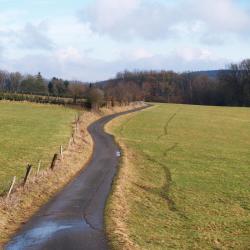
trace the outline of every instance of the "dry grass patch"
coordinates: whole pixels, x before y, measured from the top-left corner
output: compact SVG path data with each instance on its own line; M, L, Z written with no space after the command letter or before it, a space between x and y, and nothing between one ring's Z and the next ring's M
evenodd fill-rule
M105 210L106 218L106 229L108 237L110 240L110 244L112 249L116 249L125 250L127 249L136 250L140 248L130 239L129 230L127 224L127 219L130 213L129 209L130 210L127 199L131 195L131 184L135 179L134 175L131 171L131 163L128 158L131 158L133 154L129 152L124 144L120 143L120 145L126 153L125 154L122 159L121 165L122 165L116 178L113 184L115 188L112 191Z

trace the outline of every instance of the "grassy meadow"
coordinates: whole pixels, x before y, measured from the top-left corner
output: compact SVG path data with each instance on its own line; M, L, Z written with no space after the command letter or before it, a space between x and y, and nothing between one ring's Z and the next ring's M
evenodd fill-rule
M128 240L140 249L250 249L250 108L214 107L167 104L158 104L142 112L121 117L113 121L108 127L116 137L125 151L126 165L123 164L114 186L107 210L108 216L107 223L110 227L113 222L117 225L122 225L122 236L126 231ZM118 202L126 205L125 217L121 216L114 219L112 211L124 209L124 205L119 207ZM112 235L112 229L110 233L114 249L120 249L119 235Z
M41 167L48 167L53 157L53 154L59 150L59 146L67 143L72 130L72 123L74 119L76 111L72 109L65 108L60 106L26 103L4 102L0 102L0 194L4 191L11 181L13 176L17 176L19 180L24 176L25 170L28 163L37 168L39 160L41 160Z

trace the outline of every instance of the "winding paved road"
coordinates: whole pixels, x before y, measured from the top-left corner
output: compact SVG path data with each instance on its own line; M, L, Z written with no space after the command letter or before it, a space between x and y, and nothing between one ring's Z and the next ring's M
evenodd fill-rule
M104 125L114 118L120 115L141 110L142 108L111 115L103 118L92 124L88 129L94 140L94 150L92 158L90 162L84 170L70 183L25 224L12 240L5 246L6 250L78 250L103 250L108 249L107 241L104 229L104 211L106 200L110 191L113 178L116 172L119 160L117 153L119 149L112 136L104 132Z

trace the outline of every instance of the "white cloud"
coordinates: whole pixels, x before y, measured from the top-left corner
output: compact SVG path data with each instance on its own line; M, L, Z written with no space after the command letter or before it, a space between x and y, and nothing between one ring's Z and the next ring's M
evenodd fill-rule
M144 2L140 0L96 0L89 5L81 14L81 18L84 22L88 22L92 30L101 34L107 34L116 39L135 38L140 37L151 40L168 37L171 32L169 29L169 24L174 22L177 19L171 14L172 8L168 6L157 3Z
M48 20L49 24L49 26L48 35L59 43L65 44L69 44L73 42L80 43L85 39L85 40L93 38L96 36L92 31L87 23L82 23L78 21L75 17L71 17L65 16L66 17L56 19L52 18Z
M203 70L223 68L228 61L215 56L211 51L193 48L184 48L176 50L169 54L162 55L152 54L148 51L141 48L137 49L129 56L129 52L123 52L117 60L110 61L95 59L86 54L82 53L75 48L70 47L63 50L59 50L46 55L43 54L27 55L23 57L6 61L0 60L0 66L3 65L12 71L20 71L23 73L29 73L36 74L41 71L43 75L50 78L54 76L71 79L69 80L76 79L86 81L94 81L107 79L115 76L118 71L123 71L124 69L133 70L149 70L153 69L158 70L174 70L179 72L191 70ZM128 56L124 56L125 53Z
M0 68L10 70L36 74L39 70L48 77L57 76L71 79L88 80L101 80L114 76L117 71L139 69L165 69L181 71L190 70L213 69L220 68L230 61L242 59L250 50L245 38L250 38L250 14L238 4L236 0L212 0L208 1L194 0L93 0L86 3L84 9L76 16L76 9L66 10L67 15L62 10L63 6L58 6L58 10L54 13L48 12L43 16L38 7L38 12L30 15L28 6L26 12L18 11L0 11ZM38 0L46 6L47 0ZM45 15L47 21L43 21Z
M4 49L2 45L0 43L0 58L3 58L4 56Z
M89 5L81 14L83 22L89 22L91 29L95 32L108 35L115 39L135 39L140 38L150 40L164 39L181 35L192 36L202 37L202 41L206 42L205 36L211 33L215 33L214 38L216 42L222 40L216 38L216 35L220 36L222 34L233 33L239 36L245 35L249 36L250 26L250 16L248 12L242 8L234 0L212 0L208 1L194 0L184 0L178 1L174 4L170 4L151 0L147 1L137 0L96 0ZM210 44L212 39L208 39Z
M188 61L203 60L213 60L217 59L209 50L205 49L201 49L188 47L183 47L185 48L179 48L177 52L176 53L177 56L188 62Z
M118 58L123 58L125 60L137 60L151 58L154 56L154 53L142 47L136 47L138 48L130 49L124 49L116 52Z
M13 55L17 56L23 52L22 49L35 50L49 50L53 49L54 44L48 35L49 27L46 21L39 21L35 23L31 23L26 21L25 16L25 12L21 11L17 11L13 10L14 11L4 11L0 12L0 37L2 45L6 51Z
M48 30L48 26L46 22L42 22L37 25L31 24L32 23L27 23L23 29L19 32L17 34L18 42L20 46L24 48L35 49L50 50L52 49L54 45L52 41L48 36L47 34Z
M134 58L136 59L140 59L149 58L153 57L153 53L150 53L152 52L145 50L147 49L141 48L139 48L135 50L134 53Z
M244 9L240 8L236 1L230 0L212 0L206 1L190 0L189 9L189 13L193 15L197 19L203 21L207 26L215 31L232 32L243 32L249 30L250 20L250 16L248 12Z
M77 62L81 61L82 58L79 51L75 48L71 47L68 47L68 48L56 51L57 58L61 61L63 62L68 61L72 61Z
M143 70L148 70L152 69L159 70L174 70L180 72L186 71L205 70L223 68L228 62L226 58L221 58L212 52L206 49L197 48L189 47L178 48L178 49L174 50L170 53L162 55L158 54L153 55L147 58L135 58L125 59L122 57L117 61L116 66L120 65L119 71L125 69L132 70L136 69Z
M138 0L128 0L124 1L110 0L97 0L95 3L90 5L87 9L87 10L89 17L93 16L95 17L96 27L101 26L104 30L106 29L107 30L112 29L116 27L118 23L122 22L129 17L129 15L138 9L140 1Z

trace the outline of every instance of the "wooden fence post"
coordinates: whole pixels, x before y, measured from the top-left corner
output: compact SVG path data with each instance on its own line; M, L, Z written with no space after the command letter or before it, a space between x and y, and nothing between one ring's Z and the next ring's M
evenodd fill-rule
M25 177L24 178L23 185L24 187L28 179L32 169L32 165L28 164L26 171Z
M79 127L80 117L79 112L75 117L75 127L77 133L79 129Z
M70 147L72 143L72 138L71 136L69 142L68 147Z
M37 176L39 174L41 165L41 160L39 160L38 165L37 172Z
M60 154L62 161L63 159L63 146L61 144L60 149Z
M14 176L13 179L12 183L9 190L6 198L8 199L13 189L14 185L16 181L16 176Z
M50 169L51 167L51 170L54 170L55 164L58 157L58 154L54 154L53 160L52 161Z
M77 120L77 115L75 113L75 124Z

